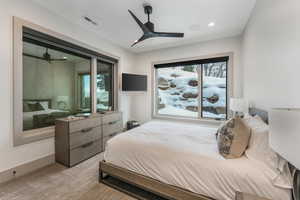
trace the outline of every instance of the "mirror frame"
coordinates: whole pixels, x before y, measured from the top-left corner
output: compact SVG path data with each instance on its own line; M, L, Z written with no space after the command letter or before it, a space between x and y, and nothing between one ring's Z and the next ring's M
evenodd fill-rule
M53 126L42 128L35 129L27 131L23 131L23 101L22 103L23 95L23 26L37 31L85 48L114 59L118 62L114 63L114 80L115 86L113 91L115 100L114 105L115 110L118 110L118 81L120 76L118 67L121 61L120 57L116 56L93 47L81 42L59 33L50 30L41 26L32 23L17 17L13 17L13 146L18 146L54 137L55 128ZM96 104L97 100L96 93L97 89L96 85L97 65L97 60L102 59L103 58L95 57L95 56L91 58L91 80L92 113L97 113ZM104 59L103 60L108 61Z

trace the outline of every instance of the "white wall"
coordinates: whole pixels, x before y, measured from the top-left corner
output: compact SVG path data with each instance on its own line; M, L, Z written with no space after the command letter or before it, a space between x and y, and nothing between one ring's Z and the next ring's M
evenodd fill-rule
M13 101L12 87L13 83L12 66L12 58L13 30L12 17L16 16L52 30L58 32L95 47L103 51L119 56L121 60L119 67L121 71L132 72L132 67L134 64L134 55L117 46L111 44L103 40L96 35L68 22L44 9L26 0L1 0L0 13L0 25L1 29L0 34L1 41L0 50L0 91L1 95L0 100L0 108L1 112L0 119L0 172L16 166L54 153L54 144L53 139L49 139L17 147L13 147L12 119L13 109L12 103ZM131 96L125 95L120 95L120 108L124 113L124 121L130 116Z
M242 95L242 69L240 61L240 57L241 37L235 37L233 38L229 38L199 43L192 45L178 47L165 49L160 50L146 53L138 54L136 66L135 73L144 74L148 74L148 91L145 93L135 93L131 94L133 97L132 118L143 122L150 120L152 111L151 108L151 90L152 86L151 81L151 72L152 68L151 63L153 62L169 60L177 59L181 59L202 56L207 56L222 53L234 52L234 96L238 97Z
M300 106L300 95L299 91L300 79L300 61L299 57L300 53L300 28L299 24L300 14L300 0L258 0L244 35L243 46L244 86L244 94L254 106L266 109L279 106Z

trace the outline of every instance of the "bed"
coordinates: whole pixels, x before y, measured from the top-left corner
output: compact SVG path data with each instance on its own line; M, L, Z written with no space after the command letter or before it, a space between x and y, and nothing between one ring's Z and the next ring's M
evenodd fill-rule
M55 118L62 117L69 115L69 112L57 109L52 109L52 100L50 99L26 99L24 100L23 100L23 110L25 110L23 113L23 129L25 130L29 130L35 128L40 128L54 125ZM27 104L37 104L35 103L40 103L42 107L42 109L36 111L32 111L27 108L27 110L24 109L26 103Z
M216 128L201 126L197 124L160 121L151 121L142 126L123 133L108 141L104 155L104 161L100 161L100 181L104 178L103 173L113 176L170 199L193 199L206 200L210 199L227 200L234 200L236 192L242 192L252 194L263 197L267 197L274 200L287 200L291 199L291 191L287 189L276 187L270 181L277 175L267 167L251 161L244 156L237 159L224 159L218 152L215 135Z

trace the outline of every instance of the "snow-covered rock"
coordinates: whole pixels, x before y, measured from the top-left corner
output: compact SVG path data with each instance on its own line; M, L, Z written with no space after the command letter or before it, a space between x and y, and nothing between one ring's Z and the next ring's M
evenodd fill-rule
M188 85L193 87L197 87L198 85L198 80L197 80L191 79L193 80L189 80Z
M197 98L198 97L198 93L186 92L185 93L184 92L182 96L187 99L190 98Z
M195 70L185 71L183 67L176 67L174 68L166 68L158 69L158 76L159 74L158 83L158 94L161 99L159 106L159 114L178 115L193 117L198 117L198 98L199 94L198 85L198 74ZM203 116L206 117L220 118L224 118L226 111L226 78L220 78L204 76L202 77L203 81L203 86L202 84L203 92Z

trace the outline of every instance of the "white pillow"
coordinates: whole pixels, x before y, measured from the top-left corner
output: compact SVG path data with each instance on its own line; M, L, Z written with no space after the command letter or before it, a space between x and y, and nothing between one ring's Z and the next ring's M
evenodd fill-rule
M258 116L252 117L247 116L244 120L245 124L251 128L251 134L248 146L248 149L244 152L248 159L262 163L272 169L276 175L274 175L273 180L273 184L279 187L286 188L292 188L291 174L287 168L287 162L282 158L274 151L271 148L269 144L269 126Z
M251 160L255 160L261 162L262 162L268 166L273 169L277 169L278 167L278 162L279 162L277 154L270 148L269 143L269 129L268 125L264 123L262 119L258 116L247 118L244 121L247 126L251 129L251 136L249 141L248 148L245 152L245 155Z
M43 102L39 102L41 106L42 106L44 110L48 110L49 108L49 102L47 101L41 101Z

